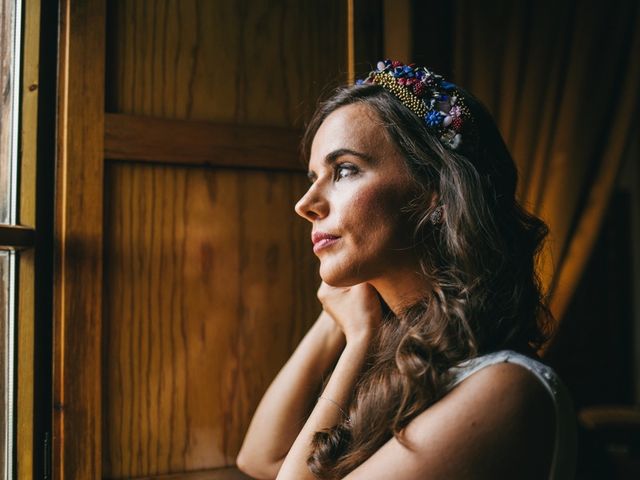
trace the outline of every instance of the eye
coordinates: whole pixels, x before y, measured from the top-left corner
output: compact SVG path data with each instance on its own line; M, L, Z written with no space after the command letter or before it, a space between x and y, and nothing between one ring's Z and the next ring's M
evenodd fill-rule
M348 163L341 163L335 165L335 179L338 180L351 176L355 174L359 171L355 165Z

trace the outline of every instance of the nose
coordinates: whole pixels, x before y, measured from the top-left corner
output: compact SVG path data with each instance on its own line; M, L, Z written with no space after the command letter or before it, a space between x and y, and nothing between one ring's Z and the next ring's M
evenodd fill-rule
M324 217L328 214L328 205L324 197L317 187L318 183L314 183L309 189L295 205L295 210L297 214L311 222Z

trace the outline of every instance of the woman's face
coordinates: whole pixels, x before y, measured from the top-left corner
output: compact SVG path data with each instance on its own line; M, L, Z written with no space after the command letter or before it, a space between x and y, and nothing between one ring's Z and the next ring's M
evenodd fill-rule
M309 166L309 176L313 184L295 206L297 213L312 223L312 239L314 252L320 258L320 276L328 285L345 286L374 281L404 269L417 270L415 251L411 248L412 228L403 209L415 195L415 188L401 155L390 140L376 113L365 104L352 104L341 107L330 114L320 126L312 143Z

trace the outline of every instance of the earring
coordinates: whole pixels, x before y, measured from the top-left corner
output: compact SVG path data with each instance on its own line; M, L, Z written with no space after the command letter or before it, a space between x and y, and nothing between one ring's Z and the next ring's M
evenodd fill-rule
M441 204L440 206L436 207L429 217L432 224L435 225L441 223L443 215L443 207Z

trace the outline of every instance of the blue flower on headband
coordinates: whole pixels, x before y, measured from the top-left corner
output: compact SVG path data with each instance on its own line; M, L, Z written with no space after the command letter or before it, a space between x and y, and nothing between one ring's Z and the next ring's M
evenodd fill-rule
M441 124L443 120L443 116L441 115L439 111L431 110L433 111L429 111L425 117L425 120L429 126L437 126Z

